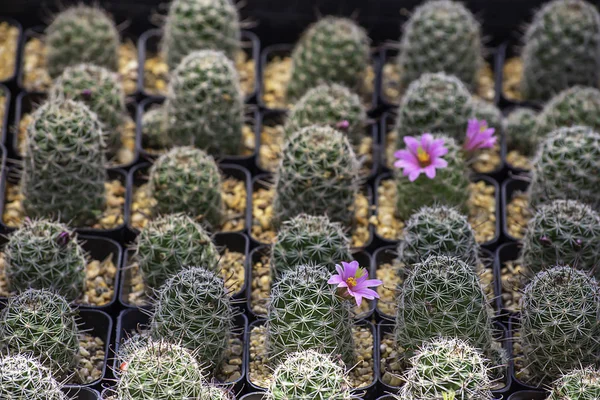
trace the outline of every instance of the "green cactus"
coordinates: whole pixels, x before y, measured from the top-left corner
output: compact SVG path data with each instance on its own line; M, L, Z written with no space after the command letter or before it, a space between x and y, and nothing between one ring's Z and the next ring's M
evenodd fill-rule
M349 302L337 296L335 288L327 282L331 274L323 267L316 265L301 265L283 275L280 280L273 285L271 292L267 321L267 347L269 355L269 359L275 362L279 361L287 354L298 351L312 349L317 349L329 354L340 355L343 361L348 365L353 365L356 359L354 343L352 332L353 321Z
M523 154L528 156L534 154L537 143L536 133L537 113L533 110L528 108L520 107L510 112L504 120L504 124L503 128L505 135L506 145L509 150L516 150Z
M354 145L358 145L365 134L365 128L367 117L366 111L359 96L342 85L334 84L322 84L307 91L292 108L286 121L285 132L288 138L302 128L313 125L326 125L346 133L349 139Z
M116 72L118 68L118 55L120 42L119 33L112 18L100 8L86 6L81 4L69 8L57 14L52 22L45 31L45 42L47 50L46 58L48 71L51 77L57 77L69 66L84 63L89 63L107 68Z
M74 226L92 225L105 208L106 198L105 182L107 181L106 160L102 127L95 114L81 103L68 100L46 102L33 113L33 120L28 127L27 132L26 150L21 181L21 190L24 197L23 204L28 217L56 218L64 222L71 222Z
M29 355L18 354L10 356L0 356L0 398L8 400L67 400L67 396L61 391L61 386L52 376L49 370L40 364L34 357Z
M234 396L226 390L212 385L204 385L201 389L199 400L235 400Z
M354 202L359 190L360 166L353 149L346 136L330 127L313 126L302 129L292 136L283 148L281 160L275 178L275 195L273 203L274 224L278 225L302 213L313 215L327 215L332 222L340 222L346 226L351 225L354 219Z
M419 136L425 133L441 133L447 135L461 143L465 137L469 118L473 115L474 109L473 99L468 89L458 78L442 73L425 73L410 84L399 106L395 129L397 133L397 140L396 147L403 147L403 137L408 136Z
M489 400L493 399L491 391L492 383L490 377L492 371L483 355L478 350L462 340L454 338L436 338L424 344L411 361L412 366L405 374L404 379L406 383L400 391L399 396L393 396L399 400L416 400L433 399L437 400L456 399Z
M207 228L212 229L219 227L223 218L223 200L221 192L221 174L213 158L201 150L190 147L175 147L157 159L149 171L149 195L156 200L155 214L185 213L201 221Z
M287 271L292 270L298 265L309 264L309 263L322 265L330 271L335 271L335 265L343 261L353 260L350 249L350 242L344 229L339 223L333 223L325 216L313 216L302 214L284 223L278 233L271 251L271 271L272 281L276 280Z
M241 40L240 19L238 11L234 3L230 0L174 0L170 5L165 25L161 48L170 69L174 70L184 57L194 51L207 49L223 51L230 59L234 60L241 49Z
M472 117L481 120L485 120L488 126L495 129L495 133L499 136L503 128L503 118L502 113L499 108L492 103L476 97L473 97L473 112Z
M170 144L187 146L192 145L202 149L213 155L237 155L241 147L244 118L244 101L240 86L238 73L233 63L223 53L211 50L202 50L191 53L185 57L171 75L168 90L167 101L165 106L168 118L167 131Z
M266 397L267 400L290 400L294 399L317 400L347 400L351 399L350 384L344 366L337 363L329 356L313 350L307 350L290 354L282 363L277 366L273 373L273 378L268 389Z
M55 81L49 93L50 101L55 101L63 99L68 99L84 103L98 118L103 124L103 129L108 148L114 155L121 149L121 132L119 128L126 116L125 96L122 84L117 74L105 68L90 64L79 64L66 68L63 72Z
M114 375L118 377L124 372L126 372L127 361L133 353L141 348L146 347L152 338L149 334L149 329L134 333L120 342L118 349L115 354L117 368L113 370Z
M591 367L586 367L569 372L557 379L553 384L548 400L595 400L600 398L600 371Z
M165 107L161 105L161 106L152 108L144 113L142 119L142 148L159 149L165 149L169 144L167 133L167 119Z
M172 277L158 290L150 325L151 335L156 339L165 339L172 342L176 342L192 351L201 365L208 367L210 371L216 371L222 363L225 357L225 353L228 348L235 314L222 278L213 272L202 267L191 267L180 272Z
M0 314L0 348L4 349L4 353L16 353L31 354L40 359L41 363L50 369L56 378L63 378L69 375L77 364L79 357L79 332L75 318L78 314L77 310L72 309L64 298L49 291L43 290L29 289L18 295L9 298L7 305Z
M600 361L600 344L597 339L600 334L600 290L595 279L588 276L583 272L567 266L558 266L538 273L524 289L521 304L520 338L525 364L532 382L539 383L548 383L560 377L563 372L584 365L597 365Z
M405 87L424 73L431 72L443 72L455 76L460 79L473 91L477 86L478 75L483 63L483 51L480 25L473 14L462 4L454 1L445 0L427 1L415 9L412 15L403 28L403 33L400 46L401 50L398 59L403 86Z
M534 273L539 272L557 263L571 265L587 272L593 273L596 278L600 278L600 272L597 259L600 252L600 215L588 206L573 200L557 200L540 206L528 223L522 243L521 264Z
M524 45L521 55L523 62L523 73L521 83L522 94L526 99L544 102L557 93L572 86L579 85L598 87L600 80L600 16L595 6L583 0L554 0L545 4L535 15L524 36Z
M574 199L591 206L595 211L600 211L600 197L598 189L600 185L600 134L587 127L573 127L571 128L560 128L549 135L540 145L533 161L532 181L529 188L529 199L533 207L559 199Z
M171 277L186 267L191 266L203 266L215 272L219 271L218 261L220 256L218 251L205 229L189 217L182 214L175 215L169 214L158 218L148 223L141 231L136 240L136 251L134 257L138 264L146 287L157 289Z
M69 300L75 300L84 293L86 284L86 268L87 262L85 252L78 242L76 234L63 224L41 219L28 222L11 234L4 249L5 273L10 289L19 292L30 288L51 290L63 296Z
M302 35L295 47L291 56L292 60L291 75L286 91L286 95L289 101L295 101L305 94L309 89L324 83L339 83L357 92L362 88L370 60L370 40L365 30L351 19L327 16L307 28Z

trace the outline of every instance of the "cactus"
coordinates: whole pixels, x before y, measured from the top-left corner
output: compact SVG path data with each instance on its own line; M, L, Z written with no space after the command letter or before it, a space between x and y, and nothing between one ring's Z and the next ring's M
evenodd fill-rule
M61 391L61 386L52 376L49 370L40 364L33 356L19 354L10 356L0 356L0 398L7 400L67 400L67 396Z
M595 279L580 271L567 266L557 266L537 274L525 288L521 300L521 317L520 336L524 359L531 380L537 383L549 383L561 376L562 372L584 365L597 365L600 361L600 344L597 339L600 334L600 290Z
M57 77L69 66L84 63L89 63L107 68L116 72L118 68L118 55L120 42L119 33L112 18L100 8L78 5L69 8L57 14L52 22L45 31L45 42L47 50L46 58L48 71L51 77Z
M529 221L522 243L521 264L534 273L540 272L556 263L563 265L571 265L587 272L595 274L596 279L600 278L600 271L597 258L600 253L600 215L589 207L574 200L557 200L547 204L541 205Z
M600 81L600 16L595 6L583 0L553 0L544 5L535 15L524 36L524 45L521 56L523 61L523 73L521 83L522 94L526 99L544 102L556 93L575 85L580 85L597 87Z
M502 113L499 108L494 105L494 104L479 98L473 97L473 112L472 117L481 120L485 120L488 126L495 129L499 137L499 135L503 128L503 118Z
M33 120L28 127L26 146L21 183L21 190L24 197L23 205L28 216L33 217L54 218L80 226L93 223L104 209L106 200L105 183L107 179L107 173L105 169L106 159L102 129L97 117L82 103L67 100L58 102L46 102L33 113Z
M548 400L595 400L600 398L600 371L590 367L586 367L569 372L557 379L553 384Z
M167 120L166 111L164 106L152 108L144 113L142 119L142 148L161 149L168 147L169 143L167 132Z
M57 293L70 300L75 300L84 293L86 282L86 268L87 262L85 252L78 242L76 234L63 224L44 220L36 220L26 223L12 234L11 234L4 250L5 271L10 290L23 291L29 288L42 289L48 289Z
M313 350L307 350L290 354L274 371L272 380L268 389L266 400L290 400L295 399L318 400L347 400L351 399L350 384L344 366L338 364L329 356Z
M166 20L161 48L168 66L172 70L189 54L194 51L207 49L223 51L230 59L234 60L241 48L241 39L240 20L238 10L231 0L174 0L170 5Z
M469 171L461 151L455 140L443 135L436 135L435 139L444 138L444 145L449 151L444 157L448 164L447 167L436 171L436 179L429 179L424 176L412 182L397 169L394 175L397 189L395 214L402 220L406 220L419 208L423 206L444 205L456 207L464 213L468 212L467 203L469 199L470 189Z
M323 83L336 83L341 84L354 91L359 91L364 81L370 61L370 41L365 30L353 21L346 18L327 16L307 28L302 35L291 54L292 61L291 74L286 93L288 100L295 101L302 96L311 88Z
M64 298L51 292L44 290L29 289L18 295L9 298L7 306L0 314L0 348L4 348L4 353L16 353L31 354L40 359L41 363L50 369L56 378L63 378L69 374L77 364L79 356L79 333L76 321L77 311L71 308Z
M398 115L395 129L397 133L397 148L403 147L403 137L408 136L418 136L424 133L441 133L449 136L461 143L466 135L468 120L473 114L474 108L472 97L466 86L458 78L442 73L425 73L409 85L398 109Z
M215 386L209 385L204 385L201 389L199 400L235 400L234 396L226 390Z
M322 84L307 91L292 108L286 122L285 131L288 138L302 128L313 125L326 125L346 133L349 139L354 145L358 145L364 136L366 122L367 118L366 111L359 96L342 85L334 84Z
M542 142L534 159L532 181L529 188L529 199L533 207L558 199L575 199L590 206L597 211L600 211L600 197L598 190L600 186L600 134L587 127L560 128L551 134Z
M486 360L479 351L462 340L454 338L438 338L425 343L412 359L412 366L405 374L404 379L406 383L401 390L398 396L394 396L397 400L454 399L492 400L493 396L491 392L492 383L490 379L491 370L487 364Z
M213 372L219 367L224 359L233 327L234 311L222 278L218 276L213 272L202 267L193 267L184 270L170 278L158 291L150 324L152 336L156 339L165 339L172 342L176 342L192 351L201 365L206 365Z
M210 229L218 227L222 221L223 215L223 200L221 192L221 174L213 158L201 150L190 147L175 147L157 159L149 171L149 195L156 200L155 212L158 214L185 213L199 220Z
M535 148L537 144L536 132L537 114L534 110L522 107L512 110L504 120L503 128L508 149L512 150L516 150L525 155L531 155L535 152Z
M244 102L237 71L233 63L223 53L211 50L202 50L191 53L185 57L171 75L168 90L167 101L165 106L168 117L167 132L170 143L186 146L192 145L202 149L213 155L236 155L240 150L244 120Z
M309 263L322 265L330 271L335 271L335 265L342 261L351 260L350 241L341 225L330 221L326 216L313 216L302 214L284 223L278 233L271 252L271 275L274 282L286 272L293 269L298 265L309 264Z
M354 204L359 188L359 176L360 166L352 147L344 134L329 127L310 126L302 129L292 136L285 145L275 179L275 195L273 203L274 224L278 225L300 214L327 215L332 222L340 222L347 226L354 220Z
M455 76L460 79L472 90L476 89L479 72L483 64L483 52L480 25L472 13L462 4L454 1L442 0L426 2L415 9L412 15L403 28L403 33L400 46L401 50L398 60L401 73L402 82L405 87L424 73L431 72L443 72Z
M123 122L127 111L125 107L125 94L118 75L108 69L89 64L79 64L74 66L67 67L54 83L50 91L50 101L56 101L62 99L68 99L83 102L94 113L103 124L103 129L108 147L112 154L116 154L121 147L121 137L119 127Z
M116 387L117 396L119 400L153 400L157 399L166 400L196 399L201 395L204 382L204 372L192 354L181 346L163 341L149 341L144 345L131 352L129 358L121 366L122 371Z
M177 215L166 215L149 222L141 231L136 240L136 252L134 256L138 263L146 287L157 289L171 277L187 266L203 266L215 272L219 271L218 261L220 256L209 235L202 226L187 216L181 214Z
M286 354L302 350L317 349L326 353L340 356L347 365L353 365L356 359L352 330L353 322L349 302L337 297L335 288L327 283L330 273L322 266L301 265L283 275L279 281L272 286L267 322L267 347L270 359L276 362L282 359Z

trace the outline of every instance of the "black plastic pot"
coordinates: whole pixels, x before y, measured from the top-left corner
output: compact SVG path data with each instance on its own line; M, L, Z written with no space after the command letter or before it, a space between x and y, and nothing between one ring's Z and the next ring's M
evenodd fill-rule
M264 392L257 392L255 393L250 393L240 397L240 400L265 400L266 396ZM352 396L352 399L359 400L361 400L361 398Z
M377 376L379 376L379 367L380 363L378 358L379 354L379 343L376 328L370 321L364 319L356 322L356 326L368 326L373 335L374 349L373 348L374 371L374 375L372 383L369 385L353 391L355 396L359 396L366 400L373 400L377 394ZM252 322L247 328L244 339L244 359L245 371L247 379L247 383L250 391L255 392L264 392L266 388L258 386L251 381L249 365L250 361L250 335L251 331L254 327L263 325L267 322L263 319Z
M4 17L0 17L0 23L6 22L13 26L17 28L19 32L17 37L17 41L16 52L14 55L15 59L15 64L13 72L11 75L2 80L0 80L0 84L4 84L12 88L15 88L16 80L19 69L21 56L22 56L21 48L21 44L23 40L23 29L21 24L16 20L12 18Z
M264 84L264 72L268 63L276 57L285 57L291 55L294 45L292 44L275 44L264 48L260 57L260 75L261 73L260 85L258 91L258 103L260 107L272 111L284 112L288 110L284 108L277 108L273 109L268 107L263 100ZM376 112L378 105L378 96L377 96L379 61L378 53L376 49L372 49L372 65L375 73L374 82L374 89L370 103L370 107L368 111L368 115L372 115Z
M138 58L139 62L138 73L138 91L142 96L147 97L155 96L158 94L146 92L144 84L144 66L148 53L156 53L159 48L159 42L161 38L161 29L151 29L141 35L138 42ZM260 87L260 76L258 65L260 54L260 43L259 39L254 33L244 30L241 35L242 47L250 59L254 60L255 64L255 86L253 91L245 95L245 103L253 102Z
M0 122L0 143L6 143L9 130L8 126L9 122L9 116L11 109L10 110L11 98L11 93L9 89L4 85L0 83L0 96L4 96L4 115Z
M97 391L86 387L79 388L66 388L62 391L67 395L69 399L76 400L100 400L100 396Z
M519 391L512 394L508 399L509 400L544 400L548 397L546 393L541 391L536 391L526 390L524 391Z
M521 390L530 390L535 391L543 389L541 386L535 386L525 383L516 377L516 368L514 362L514 358L510 356L510 360L512 375L512 379L517 388ZM511 347L514 346L515 338L515 334L517 331L519 324L520 314L515 314L510 317L508 325L508 330L510 335L510 339Z
M242 216L247 223L251 215L251 199L250 172L245 168L237 165L229 164L220 164L219 167L224 177L231 177L245 182L246 184L247 197L246 202L246 215ZM144 163L135 166L135 167L129 171L127 187L128 198L133 199L134 189L148 182L148 174L151 163ZM138 234L138 230L129 224L128 227L127 242L133 241ZM244 229L238 232L243 232L248 228L247 224ZM130 222L130 216L128 216L126 221Z
M261 174L254 177L251 184L252 193L258 189L266 189L273 185L273 176L267 173L265 174ZM246 224L247 230L248 228L250 238L255 245L268 245L270 243L262 242L253 236L252 231L253 222L252 207L252 194L249 194L249 211L247 214L248 219ZM372 244L374 236L373 227L370 223L369 226L369 238L362 248L358 249L353 249L357 251L368 248ZM369 185L363 186L363 192L367 195L370 204L373 204L373 193L372 189Z
M513 236L509 233L507 223L507 207L512 200L515 192L526 192L529 185L529 181L527 177L516 177L505 180L502 184L502 188L501 189L502 193L501 197L502 205L502 218L503 224L502 228L504 236L512 241L519 241L520 239Z
M507 328L499 322L495 322L495 336L503 345L503 347L508 354L512 354L512 341L507 339L509 338ZM499 399L506 398L511 390L512 380L512 363L511 361L507 367L506 376L505 387L498 390L493 391L494 398ZM394 329L394 325L389 321L383 320L377 326L377 343L381 343L384 334L391 333ZM383 382L381 373L384 372L380 369L377 376L378 382L382 390L387 393L398 393L400 387L396 387L390 386ZM380 346L377 346L376 351L377 352L376 359L381 361Z
M141 330L147 329L150 319L146 311L138 309L128 309L121 312L118 318L117 325L117 331L115 345L115 354L118 353L120 344L131 335L132 332L137 332ZM247 356L246 352L242 353L242 363L241 376L236 381L223 383L218 386L231 388L236 393L243 389L245 382L245 367L247 363L245 359ZM234 323L234 335L243 338L248 325L247 317L241 313L236 316ZM116 356L113 360L113 370L118 368Z
M160 97L152 97L144 100L137 105L136 132L136 136L141 139L135 143L139 147L137 151L140 155L142 159L148 162L153 162L160 154L149 152L143 147L142 119L145 112L149 110L152 106L162 104L166 98ZM254 167L257 154L259 135L255 144L255 150L253 154L247 156L237 155L228 155L216 160L220 163L229 163L242 166L251 171ZM260 113L257 107L252 105L247 105L245 119L247 123L253 126L253 130L257 132L259 128Z
M46 99L45 94L35 93L31 93L23 91L15 98L15 107L14 130L12 137L12 153L15 158L22 159L23 157L18 148L18 136L17 132L19 128L20 122L24 114L33 112L39 105L43 104ZM111 165L109 169L117 169L119 168L126 169L132 166L138 161L139 155L139 146L141 139L140 133L136 129L135 145L133 150L134 154L133 160L131 162L124 164L117 164ZM128 105L128 112L131 118L135 121L136 115L136 104L130 102Z
M513 261L518 259L520 255L520 243L506 243L499 246L495 253L494 270L494 282L496 294L496 302L502 316L509 317L515 313L504 308L504 302L502 298L502 288L501 271L504 264L509 261Z
M254 263L260 260L260 258L270 253L271 246L263 245L252 250L248 258L247 269L246 268L248 278L246 284L246 307L251 320L255 320L267 317L263 314L256 314L252 309L252 302L251 298L252 290L252 274L253 270L252 267ZM371 270L372 261L371 260L371 256L366 251L360 251L353 254L354 260L358 261L360 265L366 267L370 272L369 274L371 279L375 278ZM369 312L357 315L356 319L370 319L375 310L375 300L370 301Z
M498 242L501 232L501 226L500 219L502 215L501 208L502 204L500 200L500 188L496 180L486 175L474 175L471 179L472 182L476 182L483 181L487 184L494 186L495 190L496 215L495 234L493 239L480 244L483 247L487 249L493 249ZM386 173L378 175L375 181L375 205L377 208L378 202L378 188L384 180L392 179L392 173ZM374 229L374 234L378 243L382 243L382 245L396 245L400 240L392 240L381 237L378 233L376 229Z

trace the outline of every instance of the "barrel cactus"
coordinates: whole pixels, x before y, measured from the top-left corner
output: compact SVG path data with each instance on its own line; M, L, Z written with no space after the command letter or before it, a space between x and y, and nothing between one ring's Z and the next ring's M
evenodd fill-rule
M553 384L548 400L594 400L600 398L600 371L591 367L585 367L568 372L556 380Z
M553 0L544 5L535 15L524 36L524 45L521 55L523 62L523 74L521 82L521 88L523 95L526 99L543 102L548 100L553 95L572 86L580 85L597 87L600 81L600 16L595 6L583 0Z
M523 107L519 107L511 111L504 120L503 127L505 134L506 145L509 150L516 150L525 155L532 155L535 151L538 139L536 135L537 113L531 109Z
M61 386L52 376L49 370L40 364L38 360L33 356L21 354L7 356L0 356L0 398L10 400L67 400L67 396L61 391Z
M120 40L118 31L112 18L100 8L86 6L81 4L66 9L56 15L54 19L45 31L45 42L47 50L46 58L48 71L51 77L57 77L69 66L84 63L89 63L107 68L116 72L118 68L118 56Z

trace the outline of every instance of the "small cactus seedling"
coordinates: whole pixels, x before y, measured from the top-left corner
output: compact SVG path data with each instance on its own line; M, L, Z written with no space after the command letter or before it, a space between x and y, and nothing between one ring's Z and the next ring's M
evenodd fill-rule
M38 360L34 357L29 355L19 354L10 356L0 356L0 398L7 400L67 400L67 396L61 391L61 386L52 376L49 370L40 364Z
M275 368L272 380L268 389L266 399L271 400L294 400L298 399L309 400L347 400L351 399L350 384L344 366L337 363L329 356L313 350L307 350L290 354L284 361Z
M141 231L137 238L135 258L138 263L144 282L148 287L157 289L172 276L188 266L202 266L213 271L218 272L219 253L208 234L201 225L195 222L189 217L182 214L176 215L166 215L148 223Z
M161 106L152 108L146 112L144 114L142 118L142 144L143 148L157 149L165 149L169 144L169 140L167 134L167 117L165 107L161 105Z
M600 371L590 366L585 368L577 369L563 375L554 382L548 400L596 400L600 398Z
M494 128L496 133L500 133L503 128L503 118L502 113L499 108L492 103L489 102L476 97L473 97L473 112L472 117L478 120L482 120L486 122L489 127Z
M5 262L5 273L11 290L23 291L29 288L51 290L63 296L69 300L75 300L84 293L86 282L86 274L85 270L87 263L85 252L78 242L76 234L63 224L44 220L36 220L26 223L12 234L11 234L4 250Z
M118 55L120 42L119 33L111 17L99 8L82 5L78 5L69 8L59 13L45 31L45 42L47 49L47 68L51 77L57 77L69 66L84 63L89 63L107 68L116 72L118 68Z
M535 151L537 140L535 132L536 132L537 114L534 110L527 108L522 107L512 110L504 120L503 130L504 130L506 137L506 142L508 150L516 150L525 155L532 155Z

